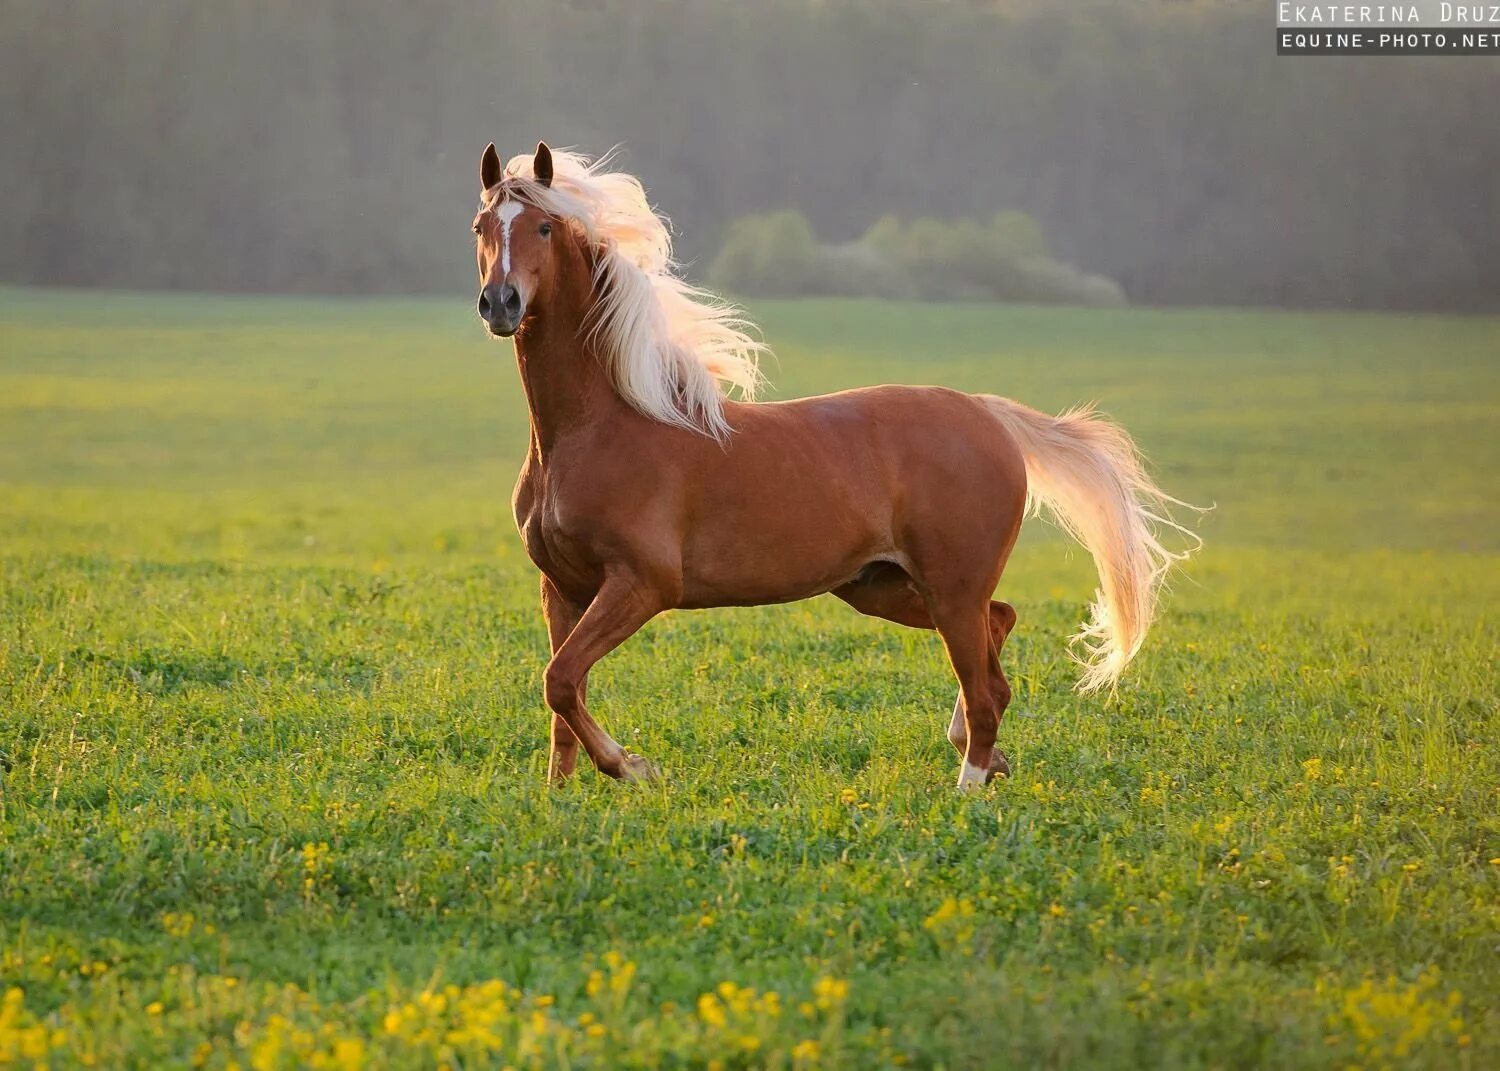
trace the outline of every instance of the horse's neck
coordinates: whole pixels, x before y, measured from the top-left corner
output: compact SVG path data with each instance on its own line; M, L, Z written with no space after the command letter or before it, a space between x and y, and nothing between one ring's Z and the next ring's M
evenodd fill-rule
M587 338L584 322L587 298L586 292L581 300L557 302L567 308L548 311L515 337L518 366L530 413L533 447L543 462L561 440L604 419L624 404L614 389Z

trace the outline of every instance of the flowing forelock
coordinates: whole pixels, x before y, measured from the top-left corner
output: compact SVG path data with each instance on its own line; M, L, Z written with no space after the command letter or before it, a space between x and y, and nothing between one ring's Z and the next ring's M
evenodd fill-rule
M723 412L726 395L732 389L744 400L753 400L762 381L757 359L766 351L737 307L679 277L667 220L652 208L637 177L608 169L609 156L594 160L574 152L553 149L554 177L549 187L535 181L532 154L516 155L505 167L501 182L484 193L483 207L493 208L501 199L511 196L578 224L599 254L595 267L595 302L587 320L587 331L616 390L627 403L648 417L724 440L733 432Z

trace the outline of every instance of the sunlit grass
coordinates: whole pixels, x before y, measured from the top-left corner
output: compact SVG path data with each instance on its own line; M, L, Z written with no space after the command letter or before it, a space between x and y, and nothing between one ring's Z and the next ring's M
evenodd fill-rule
M586 773L561 792L543 787L546 724L539 696L546 641L507 502L526 428L508 346L483 343L460 302L350 303L101 295L81 323L67 295L0 292L0 810L0 1056L68 1066L414 1066L816 1065L1489 1066L1497 1056L1495 938L1500 877L1492 608L1500 591L1493 482L1500 326L1486 319L776 304L757 309L781 360L770 371L784 394L887 380L942 382L1057 408L1095 397L1137 434L1173 493L1217 507L1201 525L1208 546L1171 593L1159 628L1113 703L1075 697L1064 645L1093 587L1087 559L1042 529L1024 541L1001 590L1021 611L1006 661L1018 697L1002 731L1017 776L973 799L953 793L954 755L942 735L954 688L934 638L860 618L828 599L786 607L668 615L596 670L591 696L606 725L665 769L662 785L626 789Z

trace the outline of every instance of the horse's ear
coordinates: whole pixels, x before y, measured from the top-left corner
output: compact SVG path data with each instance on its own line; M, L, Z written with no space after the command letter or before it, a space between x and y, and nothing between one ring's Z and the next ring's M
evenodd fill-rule
M533 167L535 180L544 187L551 187L554 175L554 170L552 154L549 146L543 141L538 143L533 159Z
M490 143L484 151L481 161L481 189L485 191L500 181L502 172L501 164L494 144Z

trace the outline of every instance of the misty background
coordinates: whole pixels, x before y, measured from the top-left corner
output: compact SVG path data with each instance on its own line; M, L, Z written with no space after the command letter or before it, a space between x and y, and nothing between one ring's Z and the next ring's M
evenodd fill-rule
M889 238L915 219L1007 227L1100 294L1119 292L1132 303L1500 310L1500 61L1487 58L1276 58L1271 3L1141 1L1092 3L751 0L213 0L0 0L0 198L0 282L88 286L336 293L467 293L473 286L469 235L481 148L493 138L507 157L543 139L597 154L613 146L678 227L679 251L701 278L744 217L770 212L837 252L882 222Z

